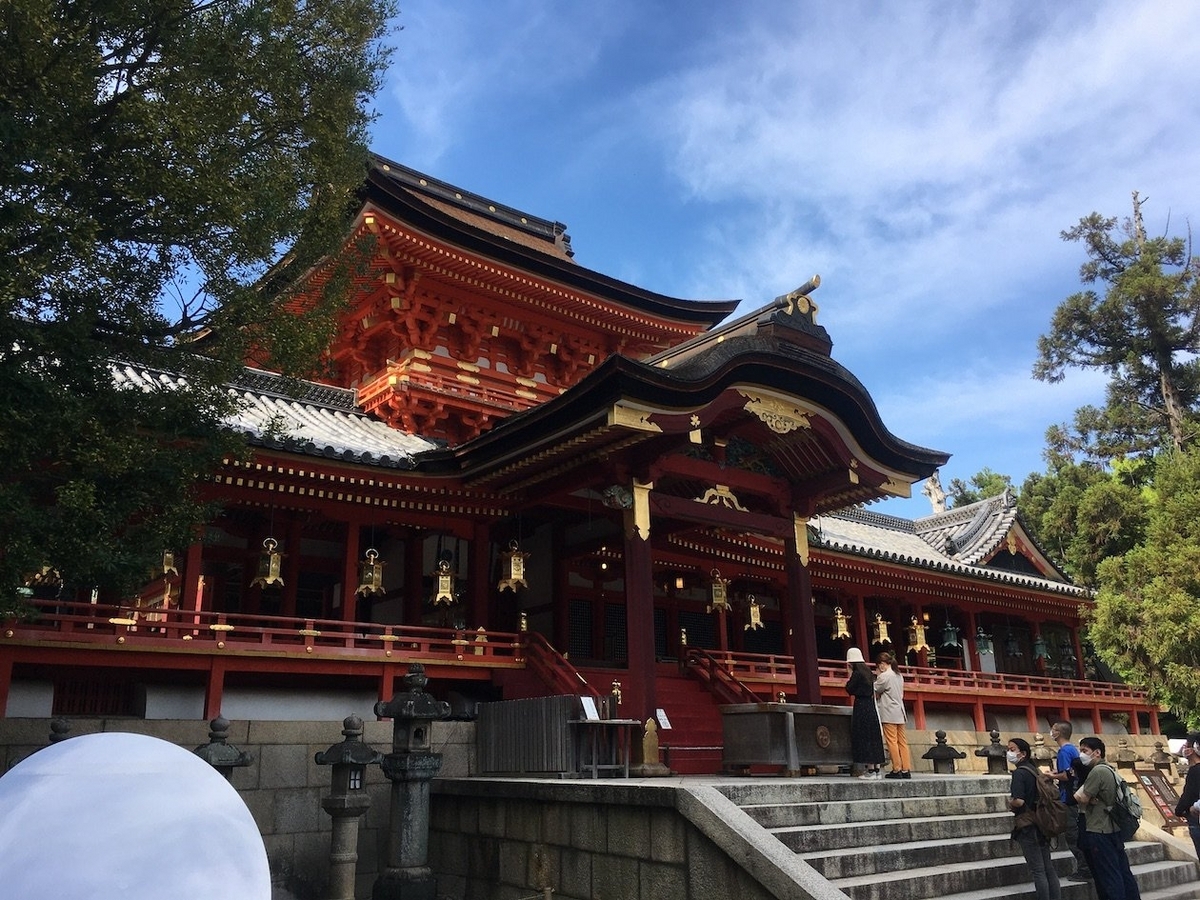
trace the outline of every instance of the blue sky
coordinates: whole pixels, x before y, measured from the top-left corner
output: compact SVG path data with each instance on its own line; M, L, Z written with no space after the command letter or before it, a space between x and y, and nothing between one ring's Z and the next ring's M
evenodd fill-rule
M819 319L834 340L833 356L867 385L889 429L904 440L953 453L941 479L968 478L986 465L1021 482L1028 472L1042 469L1043 432L1084 403L1102 401L1103 377L1077 371L1055 386L1030 377L1037 342L1059 301L1078 290L1082 247L1061 241L1060 232L1091 211L1125 218L1133 189L1140 191L1148 231L1180 233L1200 217L1200 114L1195 75L1200 53L1200 2L925 3L780 2L525 2L521 0L402 0L393 63L378 97L372 147L383 155L509 205L567 224L579 264L663 294L697 299L736 298L752 309L820 274ZM929 503L919 494L874 508L907 517L928 514Z

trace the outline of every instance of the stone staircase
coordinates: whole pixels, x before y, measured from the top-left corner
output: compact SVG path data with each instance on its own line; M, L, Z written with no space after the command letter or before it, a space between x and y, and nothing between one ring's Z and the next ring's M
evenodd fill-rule
M721 792L853 900L1000 900L1035 897L1024 859L1010 837L1012 815L1006 807L1008 776L915 775L912 781L837 779L732 783L718 786ZM1198 900L1200 893L1196 863L1166 860L1161 843L1131 842L1126 845L1143 900ZM1063 900L1096 900L1094 885L1062 881ZM1075 863L1065 846L1052 854L1060 879L1072 873Z

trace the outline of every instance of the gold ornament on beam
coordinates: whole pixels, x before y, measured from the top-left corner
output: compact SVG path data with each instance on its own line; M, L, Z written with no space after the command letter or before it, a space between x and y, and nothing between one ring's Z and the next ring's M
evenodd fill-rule
M851 634L848 629L849 617L844 614L841 607L835 607L834 611L833 622L831 633L831 638L835 640L851 638Z
M714 568L711 572L712 581L710 587L711 604L707 606L706 612L711 613L715 611L728 612L729 608L727 589L729 581L721 577L718 569Z
M440 604L451 605L456 601L454 590L455 582L455 576L449 560L443 559L437 563L437 570L434 574L437 588L433 600L434 607Z
M364 560L360 563L360 583L355 592L357 595L365 597L381 595L385 593L382 583L382 569L384 564L378 560L379 555L377 550L371 548L366 551Z
M281 564L282 554L277 551L279 544L272 536L263 540L263 550L260 554L257 575L251 582L251 586L267 587L276 585L283 586L284 581L281 575Z
M753 595L749 595L748 599L749 603L748 609L749 613L749 622L744 626L744 630L761 629L763 625L761 618L761 606Z
M521 552L517 540L512 540L509 544L509 549L501 554L502 576L497 585L498 591L511 590L515 593L518 587L529 587L524 577L525 561L531 554L525 552Z
M917 616L914 615L911 619L911 624L907 630L909 649L915 651L929 651L933 648L927 643L924 625L919 621Z
M878 645L891 643L887 628L890 623L882 618L881 614L876 613L871 628L872 637L871 644Z

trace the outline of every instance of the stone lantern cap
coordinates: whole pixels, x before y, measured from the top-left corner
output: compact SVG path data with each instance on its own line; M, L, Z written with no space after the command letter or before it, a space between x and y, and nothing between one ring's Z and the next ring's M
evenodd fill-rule
M428 682L423 666L419 663L412 663L403 681L409 690L395 695L388 701L377 702L374 708L375 714L381 718L390 718L394 720L427 720L446 719L450 714L450 703L437 700L424 689Z
M209 743L195 748L194 753L215 768L243 767L252 764L252 755L227 743L230 722L221 715L210 721Z
M939 730L935 732L935 744L923 754L922 758L936 761L964 759L967 754L947 744L947 736L945 730Z
M352 714L343 721L344 727L342 733L345 737L343 741L315 754L315 762L319 765L344 765L363 766L379 764L383 758L381 753L362 741L364 726L363 720Z

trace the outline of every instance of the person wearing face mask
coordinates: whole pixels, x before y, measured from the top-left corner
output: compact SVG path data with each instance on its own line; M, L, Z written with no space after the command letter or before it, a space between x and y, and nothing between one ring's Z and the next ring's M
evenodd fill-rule
M1036 825L1034 814L1038 799L1037 780L1041 775L1031 757L1030 745L1024 739L1014 738L1008 741L1006 759L1014 767L1008 804L1014 815L1012 838L1021 849L1033 878L1036 900L1060 900L1061 895L1059 879L1051 858L1049 840Z
M1200 800L1200 733L1189 733L1181 750L1181 754L1189 764L1183 789L1174 813L1187 819L1189 834L1200 856L1200 818L1198 818L1196 805Z
M1052 724L1050 731L1051 737L1059 747L1056 755L1055 770L1051 776L1059 786L1060 798L1067 806L1067 827L1064 838L1076 861L1076 872L1065 880L1079 882L1091 880L1090 864L1079 843L1079 833L1082 817L1074 798L1074 792L1082 785L1082 780L1076 781L1075 764L1079 757L1078 750L1071 741L1073 726L1069 721L1059 721Z
M1087 768L1088 774L1082 786L1075 794L1075 799L1084 813L1085 830L1081 837L1081 842L1088 854L1098 895L1106 900L1141 900L1140 890L1132 873L1123 840L1108 810L1117 802L1119 773L1105 762L1105 745L1098 737L1087 737L1079 741L1080 760Z

